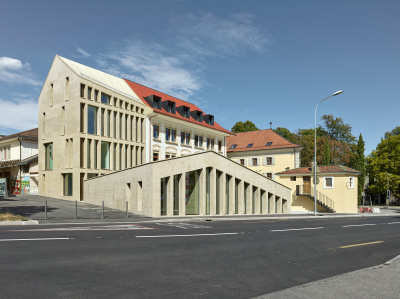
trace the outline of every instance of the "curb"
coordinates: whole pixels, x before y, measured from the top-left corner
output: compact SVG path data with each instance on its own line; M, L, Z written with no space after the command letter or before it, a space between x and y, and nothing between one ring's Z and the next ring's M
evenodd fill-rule
M5 226L10 225L8 226L17 225L38 225L39 223L38 221L34 220L29 220L27 221L0 221L0 226Z

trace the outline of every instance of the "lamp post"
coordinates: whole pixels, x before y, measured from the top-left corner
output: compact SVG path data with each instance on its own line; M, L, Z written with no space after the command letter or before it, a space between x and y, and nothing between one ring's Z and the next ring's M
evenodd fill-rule
M316 137L317 119L316 117L317 109L320 103L327 99L340 94L344 92L341 90L340 90L321 100L317 105L315 111L315 135L314 158L314 216L318 215L317 214L317 208L316 204L317 198L317 170L316 151L317 148L316 143Z

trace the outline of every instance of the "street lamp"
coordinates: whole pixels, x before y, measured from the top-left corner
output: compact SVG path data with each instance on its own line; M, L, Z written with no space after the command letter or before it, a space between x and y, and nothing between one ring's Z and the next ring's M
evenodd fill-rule
M317 170L316 151L317 148L316 143L316 137L317 119L316 117L317 109L320 103L327 99L340 94L344 92L341 90L340 90L321 100L317 105L315 111L315 137L314 156L314 216L318 215L317 214L317 208L316 204L317 198Z

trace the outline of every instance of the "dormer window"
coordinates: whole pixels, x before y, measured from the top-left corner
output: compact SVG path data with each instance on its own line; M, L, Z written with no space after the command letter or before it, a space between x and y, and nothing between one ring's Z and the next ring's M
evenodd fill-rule
M198 110L196 110L195 112L194 110L194 115L193 115L195 120L199 122L202 122L203 120L203 112L202 112Z
M266 146L271 146L273 142L267 142Z
M185 106L183 108L183 117L188 118L190 118L190 108Z
M237 145L238 144L234 144L229 148L231 149L235 149Z
M168 101L167 104L167 112L174 114L175 114L176 109L176 105L175 102L171 101Z
M204 118L205 122L209 125L214 126L214 116L212 115L205 115Z
M153 108L157 109L161 109L161 98L159 97L155 97L154 95L153 100Z
M253 146L253 143L251 143L247 145L247 148L249 148Z

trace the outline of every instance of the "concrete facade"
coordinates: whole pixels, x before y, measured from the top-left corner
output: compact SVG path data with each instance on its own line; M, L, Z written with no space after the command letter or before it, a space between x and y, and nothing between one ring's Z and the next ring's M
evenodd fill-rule
M289 188L243 166L233 162L224 156L212 151L208 151L182 157L178 157L145 164L111 174L97 177L85 181L84 188L85 202L101 205L103 201L106 206L124 210L127 202L131 212L153 217L164 216L203 215L231 215L287 213L291 213L291 192ZM193 189L189 186L192 179L196 181ZM189 207L194 202L195 207Z
M123 80L63 58L56 56L48 75L39 98L39 168L40 194L55 198L73 200L83 200L83 181L89 177L109 173L144 163L146 159L145 142L145 122L149 109L139 100L135 94Z

